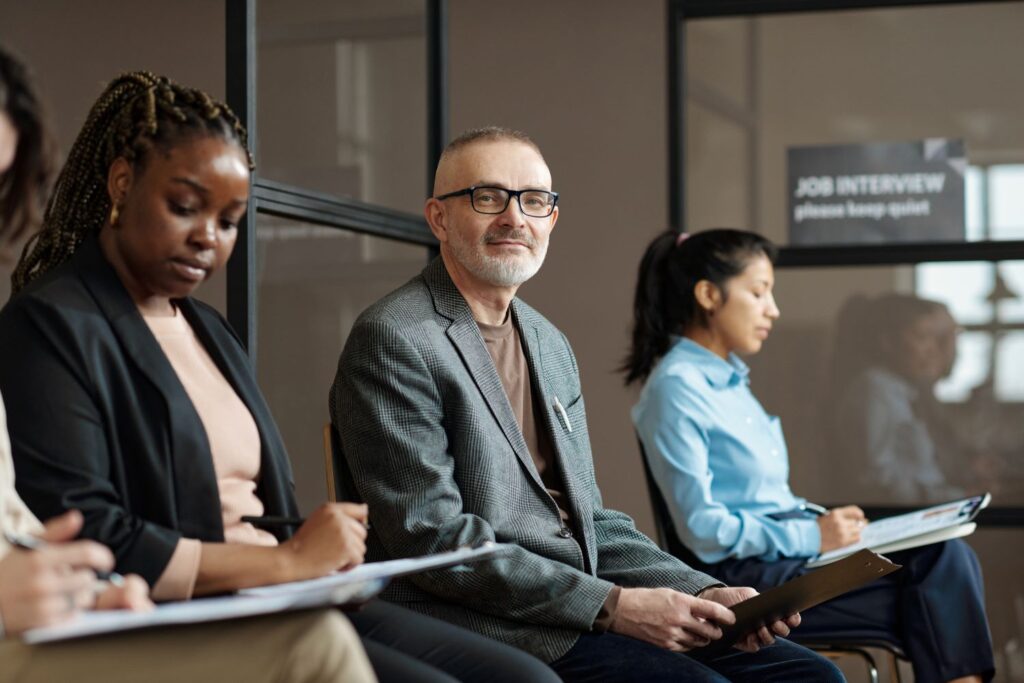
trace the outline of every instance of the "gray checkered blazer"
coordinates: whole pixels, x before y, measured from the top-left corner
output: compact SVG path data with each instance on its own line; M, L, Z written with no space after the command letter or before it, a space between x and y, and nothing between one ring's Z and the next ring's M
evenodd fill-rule
M557 507L539 477L496 370L468 306L452 282L439 258L418 276L365 311L356 322L342 354L330 398L332 419L340 437L350 495L368 503L373 526L368 539L369 561L408 557L491 541L511 544L511 552L467 568L435 571L393 581L383 597L526 650L548 662L561 657L589 629L613 586L670 587L693 594L717 582L658 549L624 514L604 508L596 483L577 364L565 336L518 298L511 304L530 369L535 403L544 407L537 429L547 429L552 436L575 529L571 537L563 529ZM554 406L557 396L573 429L569 432Z

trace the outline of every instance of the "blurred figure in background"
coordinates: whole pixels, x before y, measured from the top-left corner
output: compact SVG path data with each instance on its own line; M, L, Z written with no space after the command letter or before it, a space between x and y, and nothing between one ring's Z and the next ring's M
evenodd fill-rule
M950 375L956 360L958 324L944 304L910 295L891 293L872 298L856 296L846 302L838 315L834 369L834 409L831 419L833 437L829 440L841 456L845 474L845 496L860 503L917 504L955 499L994 484L991 459L972 457L972 448L957 434L948 409L935 396L935 384Z

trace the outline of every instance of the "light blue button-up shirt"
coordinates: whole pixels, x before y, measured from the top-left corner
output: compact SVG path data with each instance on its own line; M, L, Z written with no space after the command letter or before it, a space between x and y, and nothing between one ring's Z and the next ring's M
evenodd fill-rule
M633 422L644 447L650 467L669 509L678 536L703 562L714 563L729 558L757 558L769 561L785 557L807 557L819 554L821 533L813 518L771 519L770 514L796 510L806 501L793 495L788 484L788 455L778 417L768 415L749 389L748 366L732 353L727 361L688 338L675 338L673 346L652 372L632 413Z

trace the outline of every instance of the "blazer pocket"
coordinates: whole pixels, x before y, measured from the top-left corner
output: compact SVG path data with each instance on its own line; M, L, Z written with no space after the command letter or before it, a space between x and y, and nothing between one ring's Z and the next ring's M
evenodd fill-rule
M564 404L556 394L554 394L550 406L555 415L555 422L560 425L563 432L575 435L583 433L585 425L585 418L583 408L582 394L578 394L571 400Z

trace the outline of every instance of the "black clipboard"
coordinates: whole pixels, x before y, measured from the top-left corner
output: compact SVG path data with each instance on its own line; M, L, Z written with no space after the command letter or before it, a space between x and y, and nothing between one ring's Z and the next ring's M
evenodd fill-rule
M900 569L901 565L894 564L884 557L865 548L847 557L800 576L731 607L736 617L736 624L722 627L723 637L703 647L688 653L698 658L714 657L725 652L743 637L763 626L841 595Z

